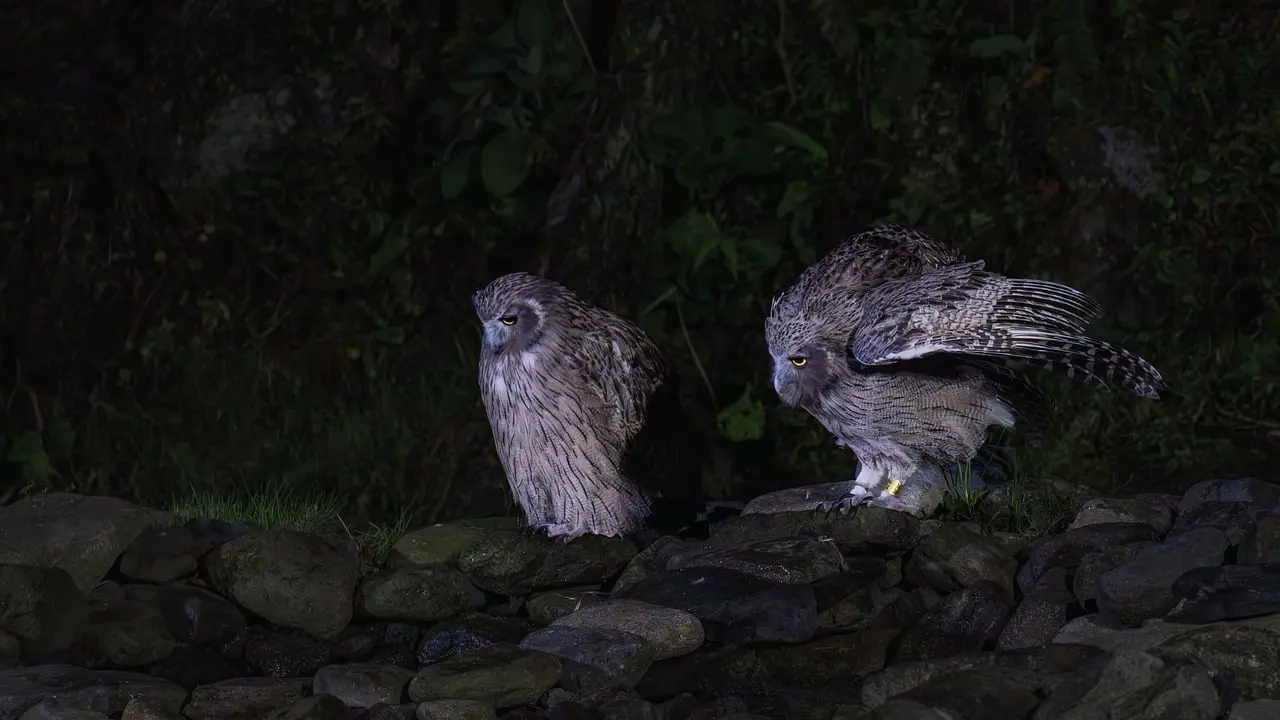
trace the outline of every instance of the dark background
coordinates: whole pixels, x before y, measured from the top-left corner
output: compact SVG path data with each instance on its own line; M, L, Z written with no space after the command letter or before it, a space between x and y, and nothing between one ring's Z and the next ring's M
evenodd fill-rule
M419 521L506 511L508 500L475 385L478 330L468 297L496 274L520 268L554 276L596 302L640 321L682 369L685 398L715 453L702 481L712 495L744 498L775 487L848 478L854 465L804 413L779 410L769 382L762 323L771 295L840 239L875 222L896 221L931 230L999 270L1066 281L1097 296L1110 310L1098 333L1142 353L1165 372L1170 390L1158 404L1056 382L1057 424L1048 449L1020 454L1020 474L1113 490L1173 489L1220 473L1274 475L1280 441L1280 229L1280 16L1273 3L997 2L848 3L826 0L692 2L551 0L273 2L269 0L59 1L0 9L4 182L0 184L1 497L52 489L114 494L162 505L191 492L222 494L284 487L335 493L355 521L409 512Z

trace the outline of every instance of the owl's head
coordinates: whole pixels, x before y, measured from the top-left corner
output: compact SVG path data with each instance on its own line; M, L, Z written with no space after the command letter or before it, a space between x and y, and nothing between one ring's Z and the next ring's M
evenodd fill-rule
M472 301L475 312L483 327L483 339L482 352L489 354L516 353L534 348L546 333L548 321L557 307L571 301L574 296L568 289L556 282L533 274L518 272L498 277L473 295Z
M784 294L775 298L770 314L766 320L765 334L772 365L772 381L781 402L790 407L806 406L820 395L836 378L836 374L845 361L842 344L831 340L827 331L829 324L818 315L809 313L800 303L792 301Z

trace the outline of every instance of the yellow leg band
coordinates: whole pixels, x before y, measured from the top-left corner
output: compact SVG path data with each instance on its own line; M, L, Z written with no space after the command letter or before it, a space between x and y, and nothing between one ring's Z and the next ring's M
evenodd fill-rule
M903 486L902 481L895 479L890 479L886 487L886 490L890 495L897 496Z

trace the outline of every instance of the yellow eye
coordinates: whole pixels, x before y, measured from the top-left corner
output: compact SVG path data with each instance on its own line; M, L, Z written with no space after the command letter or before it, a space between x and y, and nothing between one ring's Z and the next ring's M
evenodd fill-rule
M505 325L512 326L516 324L518 319L516 315L508 315L500 318L501 322Z
M804 367L807 364L808 360L806 357L800 356L793 356L788 359L792 365L798 368Z

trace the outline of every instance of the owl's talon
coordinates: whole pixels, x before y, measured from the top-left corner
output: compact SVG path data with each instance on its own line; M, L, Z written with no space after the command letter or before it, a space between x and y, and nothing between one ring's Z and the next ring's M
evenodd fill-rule
M819 503L817 509L828 513L835 511L842 515L850 513L854 508L867 503L872 499L870 495L863 487L855 485L848 494L838 499Z

